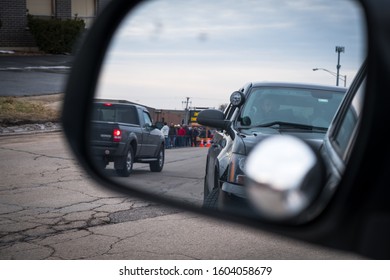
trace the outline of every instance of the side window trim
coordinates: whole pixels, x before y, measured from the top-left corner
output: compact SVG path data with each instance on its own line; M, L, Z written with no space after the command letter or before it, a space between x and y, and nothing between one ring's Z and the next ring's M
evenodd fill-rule
M152 121L150 116L148 112L144 111L143 112L143 116L145 124L146 125L152 126L150 125L152 125Z
M353 123L353 128L350 130L348 135L346 135L348 139L345 139L344 143L342 143L343 146L340 145L340 139L339 137L342 132L343 127L347 122L349 116L351 119L352 110L351 112L351 107L353 103L357 98L363 101L364 97L365 83L365 66L356 82L353 86L349 89L354 91L355 94L345 97L349 99L343 107L339 108L338 114L335 117L336 123L334 123L335 128L329 131L329 139L331 144L333 148L336 152L339 158L345 163L349 158L358 130L360 125L361 115L360 117L361 112L360 111L356 117L356 122Z

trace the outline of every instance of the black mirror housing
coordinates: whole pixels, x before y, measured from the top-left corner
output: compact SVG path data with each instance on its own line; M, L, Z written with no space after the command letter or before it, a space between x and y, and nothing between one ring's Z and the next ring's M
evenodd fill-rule
M62 118L65 135L80 164L98 181L112 190L169 205L252 226L257 228L325 246L361 253L366 256L377 258L389 258L389 244L387 236L390 231L387 201L389 190L387 183L388 173L380 164L384 162L389 149L384 138L381 123L385 123L389 117L386 113L389 96L388 92L389 56L384 56L384 50L388 50L389 41L386 25L390 19L388 5L383 1L360 0L369 24L367 28L369 34L367 43L368 57L367 95L364 101L364 117L357 141L358 148L351 155L351 163L347 166L346 173L328 207L316 220L306 225L296 226L267 223L264 219L253 219L221 214L215 211L209 211L188 206L182 203L146 193L135 188L127 188L112 180L97 170L90 157L87 136L89 121L89 114L102 62L112 36L123 18L139 1L119 1L110 1L105 10L101 13L88 33L72 67L67 85ZM200 112L197 119L199 124L229 131L230 121L226 119L223 112L215 109L208 109ZM235 104L240 104L234 98ZM238 92L234 97L239 97Z
M198 123L202 125L203 125L220 129L226 129L228 126L230 122L227 120L225 120L224 114L222 111L214 109L207 109L200 112L197 118Z

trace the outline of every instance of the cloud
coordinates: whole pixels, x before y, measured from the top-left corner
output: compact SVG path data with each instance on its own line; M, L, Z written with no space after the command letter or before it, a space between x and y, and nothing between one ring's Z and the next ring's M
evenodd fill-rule
M190 95L193 100L192 106L206 106L215 107L228 101L230 93L249 81L278 80L335 84L334 77L325 72L312 72L312 68L325 68L335 70L336 60L335 45L345 46L346 50L342 55L342 74L347 75L350 82L360 66L365 54L365 37L364 22L361 10L349 1L302 0L288 1L206 1L179 1L163 0L146 2L151 6L141 6L126 20L113 41L102 71L98 92L98 97L126 99L165 109L181 107L182 98Z

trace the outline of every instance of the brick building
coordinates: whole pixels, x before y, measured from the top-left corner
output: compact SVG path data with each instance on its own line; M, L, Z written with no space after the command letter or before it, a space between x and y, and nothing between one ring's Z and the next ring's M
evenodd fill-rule
M0 0L0 49L19 50L30 50L37 49L34 39L27 27L27 15L28 13L35 16L53 18L69 19L77 17L83 19L86 23L87 29L91 24L96 16L110 0Z
M157 122L167 122L168 124L172 123L175 125L184 123L186 118L186 111L184 110L180 110L162 109L148 108L151 113L152 117L153 120Z

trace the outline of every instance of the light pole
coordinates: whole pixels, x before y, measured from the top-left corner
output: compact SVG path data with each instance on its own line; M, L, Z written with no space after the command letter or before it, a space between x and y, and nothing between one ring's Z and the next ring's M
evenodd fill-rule
M190 98L191 97L186 97L186 101L182 101L182 104L185 104L185 118L184 122L187 126L188 125L189 117L189 104L191 103Z
M336 87L337 85L338 87L338 82L340 78L343 82L344 80L344 87L346 87L347 75L341 75L338 73L336 73L332 71L322 68L315 68L311 70L315 71L322 70L327 72L336 77L337 77Z
M336 45L335 50L338 54L338 62L336 68L337 68L336 85L337 87L339 84L339 70L341 66L340 63L340 53L345 51L345 48L342 46L337 46Z

